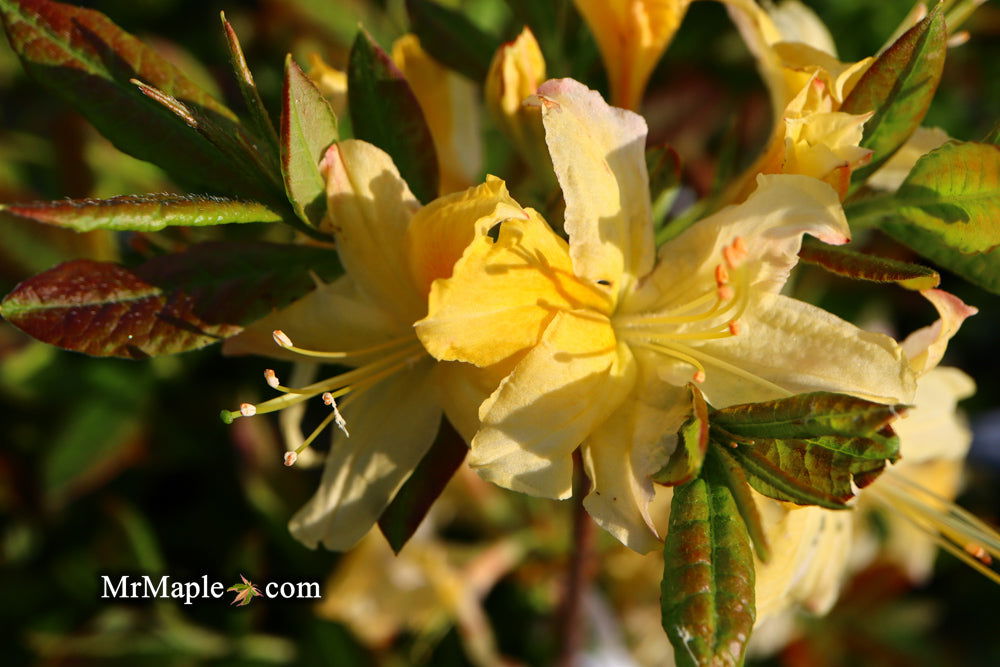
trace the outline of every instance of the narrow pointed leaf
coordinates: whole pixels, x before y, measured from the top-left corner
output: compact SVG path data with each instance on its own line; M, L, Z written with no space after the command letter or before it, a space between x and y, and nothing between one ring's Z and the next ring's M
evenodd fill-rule
M315 286L311 273L329 281L341 272L334 251L314 247L253 242L202 243L182 253L158 257L134 269L107 262L75 259L20 283L0 304L3 318L41 341L90 355L136 358L174 353L201 347L238 333L244 326L310 291Z
M276 166L279 158L279 145L277 133L260 95L252 74L248 66L236 32L226 18L224 12L220 12L220 17L224 30L230 55L230 61L239 87L257 135L261 137L267 142L266 149L267 154L272 157Z
M874 110L874 115L865 125L861 146L873 150L871 162L853 173L854 184L861 184L884 163L909 137L919 126L927 112L942 75L947 48L947 32L941 7L937 5L927 17L905 33L874 62L845 100L840 111L860 115Z
M678 667L740 666L755 619L754 585L755 579L753 559L747 531L728 486L709 476L698 478L674 489L669 524L664 547L664 571L661 596L663 626L673 646Z
M423 48L434 58L441 63L478 83L482 83L486 77L494 54L501 44L499 39L483 31L459 11L442 5L432 0L407 0L406 5L412 29L419 39Z
M915 227L936 235L941 243L962 253L988 252L1000 244L1000 146L983 143L951 141L921 157L896 193L897 215L883 220L882 227L900 235Z
M432 446L380 517L378 523L379 527L392 549L398 554L416 531L432 506L465 459L469 448L446 418L442 418L440 430Z
M686 483L696 476L700 470L709 444L709 422L707 406L699 389L689 384L688 389L692 408L690 416L683 423L677 433L677 440L675 449L662 469L652 476L653 481L657 483L672 486Z
M337 118L327 102L313 82L292 59L290 54L286 59L281 126L281 161L286 193L300 219L309 225L317 228L326 210L325 183L319 168L320 161L327 148L339 139Z
M38 81L71 104L122 151L160 166L179 182L239 196L265 199L274 194L267 175L256 172L251 159L235 163L177 116L144 95L129 81L137 79L209 117L232 136L243 132L234 113L199 88L176 67L99 12L48 0L0 0L0 13L11 44L27 70Z
M355 137L376 145L389 154L413 193L420 201L427 203L438 195L438 161L428 126L416 98L402 74L383 50L362 30L357 35L349 57L348 70L349 109Z
M747 529L753 545L755 554L760 561L765 563L770 560L770 547L756 503L750 490L750 486L745 473L733 456L717 444L713 444L709 449L706 458L705 466L709 468L710 474L727 486L732 494L734 501Z
M937 287L940 283L940 277L937 272L930 268L900 261L866 254L851 250L842 246L833 246L806 238L799 253L799 258L804 262L820 266L835 274L851 278L882 283L895 283L910 290L922 290Z
M39 222L80 232L96 230L155 232L170 226L200 226L262 222L276 222L282 219L279 213L259 203L207 196L164 194L118 196L107 199L60 200L49 202L33 202L24 204L0 205L0 212Z

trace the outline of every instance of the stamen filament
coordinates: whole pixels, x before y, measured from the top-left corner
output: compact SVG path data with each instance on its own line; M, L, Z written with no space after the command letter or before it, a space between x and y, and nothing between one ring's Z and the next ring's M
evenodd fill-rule
M659 342L652 344L652 347L657 348L661 351L691 363L699 370L704 371L704 365L695 361L697 359L720 368L775 391L782 396L792 396L791 392L782 387L743 369L679 343L665 343Z
M344 359L364 356L396 347L413 340L413 335L405 335L367 347L349 351L319 351L295 346L289 338L279 330L274 331L274 337L279 346L304 356L326 359Z

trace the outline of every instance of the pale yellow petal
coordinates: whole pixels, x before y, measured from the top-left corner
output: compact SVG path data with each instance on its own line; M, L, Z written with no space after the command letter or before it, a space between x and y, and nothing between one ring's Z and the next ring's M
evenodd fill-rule
M918 159L927 153L941 146L950 139L946 132L939 128L919 127L910 137L897 152L876 171L865 183L869 186L880 190L893 191L897 190L912 169Z
M456 264L451 279L434 281L430 294L428 316L416 324L416 333L431 355L438 359L464 361L481 366L493 365L534 345L557 312L566 309L589 308L605 313L610 312L610 303L601 292L578 280L573 274L566 242L554 233L537 213L528 208L528 219L513 218L502 224L496 242L484 234L476 237Z
M756 623L760 624L800 606L815 614L822 614L829 610L835 601L846 573L852 533L852 513L848 511L836 511L815 507L799 507L777 502L753 492L772 554L768 563L757 562L755 592L757 616Z
M310 68L307 74L330 104L331 108L338 117L343 117L347 112L347 76L345 72L328 65L318 53L310 53L309 58Z
M783 41L803 43L836 57L837 53L835 44L829 31L814 11L797 0L784 0L769 10L770 16L781 36Z
M679 27L691 0L573 0L596 38L604 61L616 106L631 109L637 108L649 77L664 51Z
M542 341L526 355L480 408L482 427L473 440L469 462L483 478L509 489L545 497L567 498L572 492L572 453L592 431L612 413L630 392L635 379L634 361L627 347L618 343L607 318L587 311L559 312L546 330Z
M370 346L406 333L408 328L396 324L391 315L358 291L350 277L344 276L332 283L319 285L311 292L284 308L275 311L245 328L241 333L223 342L223 353L233 355L254 354L298 361L303 359L300 355L278 346L274 341L272 332L277 329L282 330L297 346L308 349L333 352L345 352Z
M978 309L967 305L954 295L939 289L922 290L921 294L931 302L939 313L939 319L931 325L914 332L901 344L915 373L920 376L936 366L943 357L949 341L958 331L965 319L977 313Z
M777 294L756 292L740 321L740 334L729 338L706 341L695 348L706 369L706 380L701 387L709 403L717 407L740 403L775 399L787 395L815 391L826 391L844 393L882 403L910 403L915 390L915 378L906 361L901 348L888 336L865 331L817 307Z
M676 445L676 432L690 408L686 390L666 384L656 376L655 369L640 361L640 380L630 396L584 443L583 454L584 465L591 482L591 490L584 502L585 507L597 523L627 546L641 554L661 546L651 506L654 496L654 487L649 477L663 467ZM635 356L641 360L646 353L640 352Z
M414 283L421 294L427 295L434 280L451 276L453 267L475 236L482 236L497 223L512 217L527 218L527 213L511 198L503 181L490 175L484 184L438 198L422 208L412 217L406 233L406 242Z
M715 268L724 261L724 249L738 238L742 239L748 254L742 261L743 281L758 290L777 291L783 287L791 270L797 264L802 234L809 234L831 244L848 243L850 231L837 194L829 185L809 177L783 174L757 177L758 187L744 203L727 207L707 218L696 223L677 237L660 246L658 266L643 282L639 290L622 304L622 312L652 311L681 303L715 287Z
M327 185L328 209L321 225L322 230L333 233L341 260L346 272L367 296L391 313L399 324L409 325L424 314L424 302L411 279L405 244L405 234L411 217L419 205L388 154L369 143L357 140L348 140L332 145L320 163Z
M654 256L647 169L645 161L646 124L642 117L631 112L609 106L598 93L571 79L549 80L538 89L537 103L541 105L547 143L566 204L564 228L570 236L571 255L575 272L580 277L604 288L612 296L617 295L652 268Z
M437 376L443 409L452 425L467 443L471 441L480 426L479 415L479 407L496 389L504 377L510 374L515 364L511 362L480 368L467 363L455 362L439 362L436 366L435 372Z
M900 439L903 460L897 467L902 469L911 465L939 459L959 459L965 457L971 442L972 434L965 420L957 411L958 402L974 394L976 388L973 379L957 368L945 367L935 367L919 378L912 408L903 417L893 423L893 427Z
M291 519L289 527L293 536L311 549L322 543L327 549L339 551L349 549L367 533L431 446L440 424L441 410L432 371L434 363L428 359L375 385L343 409L350 437L337 429L327 457L320 485L316 493Z
M425 117L437 154L440 176L439 190L443 194L454 192L468 187L479 180L482 163L482 152L478 105L478 92L472 82L440 64L424 51L416 35L406 34L393 43L392 58L409 84Z

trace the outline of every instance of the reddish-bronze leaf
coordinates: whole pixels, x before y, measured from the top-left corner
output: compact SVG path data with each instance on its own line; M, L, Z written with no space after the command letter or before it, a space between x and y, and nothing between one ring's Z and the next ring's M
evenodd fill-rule
M907 289L916 290L932 289L940 284L940 277L936 271L927 267L862 253L839 246L833 246L806 238L798 255L802 261L819 266L833 273L846 277L875 282L885 283L894 282Z
M107 261L73 260L20 283L2 302L3 317L40 341L92 355L137 358L167 354L198 348L238 333L242 327L309 291L314 286L310 271L328 280L339 273L339 264L333 251L310 247L252 242L203 243L181 254L160 256L133 270Z

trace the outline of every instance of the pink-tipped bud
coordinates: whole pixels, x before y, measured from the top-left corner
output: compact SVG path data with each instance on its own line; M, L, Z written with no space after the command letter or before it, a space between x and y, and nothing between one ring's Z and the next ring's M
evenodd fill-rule
M728 270L724 264L720 264L716 266L715 273L715 279L718 287L720 287L729 283L730 278Z
M277 389L280 385L279 379L278 379L274 370L272 369L266 369L264 372L264 376L267 383L270 387Z
M734 320L729 323L728 328L731 335L734 336L738 336L741 330L741 327L738 321Z
M298 455L295 451L287 451L284 456L284 464L286 467L290 467L294 465L297 461Z
M335 404L335 400L333 394L330 392L324 392L321 397L325 405L329 406Z
M257 411L256 406L252 404L248 403L243 403L240 407L240 412L242 416L247 417L251 417L255 415Z
M284 348L289 348L293 346L291 339L282 331L278 329L273 331L273 338L276 344Z
M693 377L693 381L699 384L705 382L706 378L706 374L703 370L699 369L694 373Z

